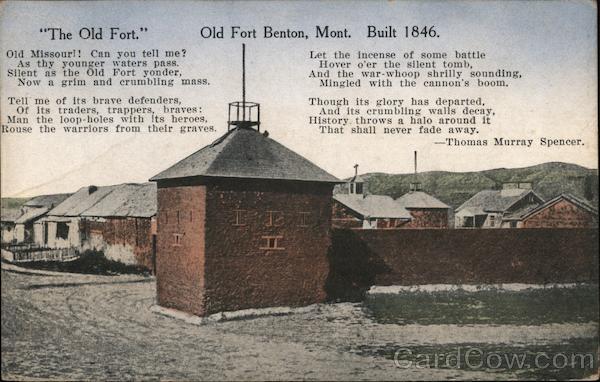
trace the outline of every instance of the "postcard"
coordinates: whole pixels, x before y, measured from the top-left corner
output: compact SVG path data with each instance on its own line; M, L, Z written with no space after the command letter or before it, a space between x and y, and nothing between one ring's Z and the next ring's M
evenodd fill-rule
M2 380L493 380L598 379L598 205L597 2L579 1L325 1L5 1L0 4L0 64L2 315Z

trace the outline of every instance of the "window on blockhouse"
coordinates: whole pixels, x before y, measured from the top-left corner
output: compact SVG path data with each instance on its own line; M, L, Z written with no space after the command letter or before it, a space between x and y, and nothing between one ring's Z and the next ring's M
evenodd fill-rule
M302 227L307 227L309 226L310 218L310 213L308 212L300 212L299 215L300 219L299 220L299 226Z
M233 225L236 226L245 226L246 224L245 219L246 211L244 210L233 210L234 214Z
M68 239L69 228L67 223L63 222L59 222L57 223L56 232L56 238L63 239Z
M267 211L267 219L266 226L272 227L270 226L277 227L282 226L284 223L284 215L282 211Z
M136 218L134 218L135 230L135 245L138 246L139 244L138 221L138 219Z
M495 226L495 217L496 216L492 215L490 217L490 226L493 227Z
M356 183L356 189L355 193L358 194L362 194L363 192L363 184L361 183Z
M182 242L182 234L173 234L173 246L181 246Z
M260 249L263 250L283 250L285 249L282 245L283 236L262 236L262 243Z

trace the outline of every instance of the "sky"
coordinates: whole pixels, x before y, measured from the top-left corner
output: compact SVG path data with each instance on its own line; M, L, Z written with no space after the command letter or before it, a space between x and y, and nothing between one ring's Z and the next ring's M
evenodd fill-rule
M240 57L241 43L247 43L247 100L261 103L262 126L275 139L341 179L352 174L356 162L361 172L407 173L413 171L413 151L419 151L419 170L474 171L502 167L522 167L550 161L570 162L597 169L597 24L595 3L586 1L506 1L264 2L42 2L7 2L0 3L0 69L14 64L6 52L20 49L81 50L84 57L93 49L115 52L119 50L165 49L186 51L180 69L190 78L209 78L210 86L198 87L96 89L92 88L20 87L1 69L0 84L0 122L5 124L12 109L7 103L9 96L123 96L180 97L185 105L200 106L217 132L191 135L111 134L1 134L1 196L28 196L59 192L73 192L86 184L104 185L128 182L142 182L219 137L227 130L227 103L241 99ZM477 138L581 138L583 147L468 147L456 148L433 144L432 137L375 135L324 135L308 123L308 116L315 113L306 100L313 96L332 97L394 98L483 97L496 113L491 127ZM479 68L519 70L524 76L508 88L428 89L419 88L359 89L322 89L306 77L315 64L308 58L309 52L338 50L350 51L445 52L480 50L488 55ZM353 38L347 39L203 39L199 33L203 26L224 26L226 31L233 25L260 30L267 24L277 29L302 29L312 35L316 25L327 25L335 29L348 28ZM39 28L60 27L75 34L81 27L114 27L130 30L147 27L138 40L50 40L48 33L41 33ZM405 25L434 25L441 37L430 39L366 39L367 25L395 26L402 31Z

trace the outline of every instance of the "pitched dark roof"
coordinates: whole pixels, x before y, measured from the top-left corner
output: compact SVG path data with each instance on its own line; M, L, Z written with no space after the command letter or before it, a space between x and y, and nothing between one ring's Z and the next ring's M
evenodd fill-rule
M566 194L561 194L554 198L540 205L524 214L521 218L526 218L531 216L555 204L561 200L566 200L587 211L595 215L598 215L598 209L591 204L587 201L581 198L575 196L571 194L565 193Z
M532 210L537 209L540 205L530 204L522 207L516 210L513 210L509 213L504 214L502 218L504 220L522 220L524 216L529 214Z
M501 190L484 190L479 192L466 201L456 209L457 212L466 209L473 212L483 213L490 212L504 212L514 204L529 194L532 193L542 200L531 189L505 189Z
M32 207L41 207L52 208L56 206L73 194L67 193L62 194L57 194L45 195L37 196L27 201L23 206Z
M156 214L157 206L157 190L156 183L146 183L142 184L125 184L115 187L107 196L100 200L94 205L82 213L81 216L114 217L151 217Z
M16 208L1 208L0 211L0 220L3 222L13 222L13 223L22 215L22 211L20 209Z
M403 195L395 200L398 204L406 208L412 208L435 209L446 209L450 207L436 198L422 191L412 191Z
M99 187L93 186L79 188L79 190L56 207L49 211L48 216L68 216L75 217L79 216L88 209L90 208L107 195L117 186L101 186Z
M328 173L311 162L272 139L253 129L241 128L234 128L212 143L180 161L150 179L154 181L177 178L195 177L199 176L265 179L274 179L339 183L339 179Z
M72 217L82 216L89 217L150 217L156 214L157 204L156 183L145 183L143 184L125 184L95 187L96 186L83 187L70 197L47 214L52 217L63 217L67 216Z
M395 202L391 197L383 195L367 195L367 196L352 194L340 194L335 194L333 198L340 203L366 218L390 218L411 219L411 215L406 209Z
M45 207L36 207L28 210L15 221L16 224L25 224L38 218L42 216L48 212L49 208Z

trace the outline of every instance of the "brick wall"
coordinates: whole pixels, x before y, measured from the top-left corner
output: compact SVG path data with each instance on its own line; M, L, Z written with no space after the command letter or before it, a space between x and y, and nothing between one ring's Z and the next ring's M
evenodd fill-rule
M333 230L332 245L329 255L331 272L326 283L329 299L358 299L364 291L372 285L398 285L480 283L536 283L598 281L598 229L502 229L498 230Z
M299 306L324 301L326 297L324 286L329 270L327 251L330 245L331 205L332 185L294 182L223 180L207 185L206 268L206 313L273 306ZM267 249L269 237L276 241L276 249Z
M556 227L557 228L589 228L598 226L598 217L595 215L575 205L567 200L563 199L526 219L522 223L524 228Z
M348 208L341 203L333 199L332 204L332 226L335 228L362 228L363 223L361 218L353 211Z
M448 218L449 209L408 209L412 217L411 221L401 226L401 228L448 228L449 222Z
M205 238L204 234L206 187L201 185L184 185L165 188L159 182L158 195L157 232L156 272L157 284L157 298L160 305L200 315L204 315L204 273Z

